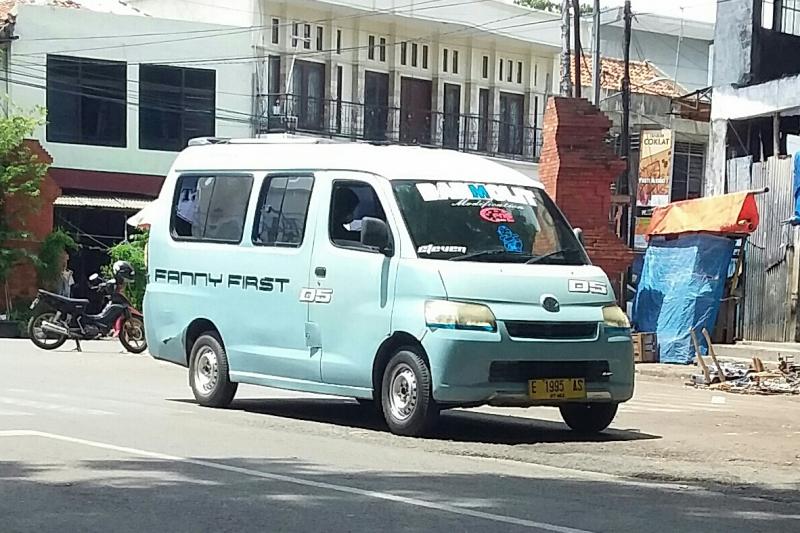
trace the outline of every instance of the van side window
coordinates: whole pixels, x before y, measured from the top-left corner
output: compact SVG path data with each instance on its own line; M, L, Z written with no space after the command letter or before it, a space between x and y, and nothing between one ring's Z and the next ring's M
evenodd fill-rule
M253 229L253 243L258 245L290 247L298 247L303 243L304 234L313 182L313 176L268 176L262 187Z
M346 247L361 247L361 220L365 217L377 218L386 221L386 216L374 188L368 184L361 182L340 181L333 184L329 231L331 241L336 245Z
M180 176L177 184L171 220L171 230L174 238L182 240L195 240L234 243L241 241L250 193L253 181L252 176Z

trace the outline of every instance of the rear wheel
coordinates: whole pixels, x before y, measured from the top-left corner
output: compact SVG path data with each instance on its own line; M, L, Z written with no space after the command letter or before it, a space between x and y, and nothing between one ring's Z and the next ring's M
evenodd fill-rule
M124 320L121 325L119 333L119 341L129 353L140 354L147 350L147 343L145 337L143 321L138 317L133 316Z
M227 407L233 399L239 384L230 381L229 374L229 367L226 353L221 341L215 332L207 332L198 337L192 348L189 365L189 382L195 397L199 404L208 407Z
M432 429L438 419L439 409L433 398L431 374L425 361L413 348L404 348L397 351L385 368L381 386L381 404L384 417L391 431L396 434L407 436L422 436Z
M38 347L42 349L49 350L57 349L67 341L68 337L65 335L59 335L55 333L47 332L42 329L42 323L47 322L57 323L66 327L66 325L56 321L56 313L53 311L43 311L33 316L29 321L27 329L28 335L31 341Z
M585 404L567 404L560 406L560 411L563 419L568 426L573 430L580 433L589 434L594 434L604 431L612 422L617 412L618 404L614 403L587 403Z

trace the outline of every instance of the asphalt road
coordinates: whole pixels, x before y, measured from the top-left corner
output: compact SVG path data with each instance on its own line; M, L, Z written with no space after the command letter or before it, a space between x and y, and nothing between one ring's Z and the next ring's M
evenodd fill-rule
M595 439L581 440L560 423L556 411L483 409L446 413L436 437L412 440L388 434L379 418L354 402L243 386L231 410L202 409L193 402L185 370L141 356L124 355L114 343L90 343L81 354L69 351L41 352L25 341L0 341L0 531L171 531L432 531L671 532L800 531L800 400L781 398L745 398L684 388L676 383L655 379L638 381L636 399L623 408L611 431Z

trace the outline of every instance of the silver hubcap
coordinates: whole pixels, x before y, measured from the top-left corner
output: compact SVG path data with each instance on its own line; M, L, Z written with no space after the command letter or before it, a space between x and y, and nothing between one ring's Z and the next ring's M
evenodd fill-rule
M406 364L399 364L391 374L390 381L389 399L391 412L394 418L403 421L409 418L414 414L417 404L418 397L417 380L414 372L412 368Z
M216 386L219 372L218 367L218 361L216 353L209 347L202 347L197 356L194 373L195 377L195 384L201 392L207 394L213 391Z

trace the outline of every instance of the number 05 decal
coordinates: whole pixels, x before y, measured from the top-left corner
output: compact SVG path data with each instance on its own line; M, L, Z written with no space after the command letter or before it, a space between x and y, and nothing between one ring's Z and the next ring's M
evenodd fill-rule
M602 282L593 282L582 280L571 279L568 283L568 288L569 292L578 293L585 293L603 295L608 295L608 288L606 284Z
M309 303L329 304L332 301L333 291L332 289L322 289L302 288L300 295L300 302Z

